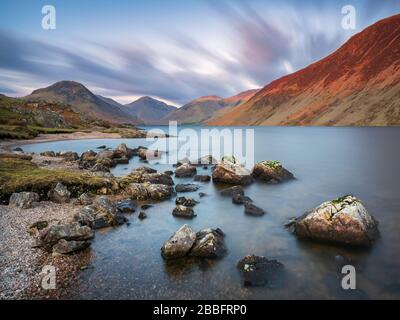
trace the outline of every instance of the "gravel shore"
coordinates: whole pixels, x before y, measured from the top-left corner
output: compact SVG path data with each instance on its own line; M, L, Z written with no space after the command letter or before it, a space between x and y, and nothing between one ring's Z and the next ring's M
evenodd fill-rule
M41 220L67 222L71 220L73 216L81 207L73 204L58 204L50 202L41 202L37 207L30 209L26 209L12 208L8 206L0 205L0 295L0 299L55 299L63 297L65 291L71 284L81 269L87 266L90 261L91 252L90 248L78 253L67 256L55 256L40 249L32 248L32 237L29 233L29 226L33 223ZM41 287L41 272L44 265L53 265L56 269L56 273L57 285L55 290L43 290Z

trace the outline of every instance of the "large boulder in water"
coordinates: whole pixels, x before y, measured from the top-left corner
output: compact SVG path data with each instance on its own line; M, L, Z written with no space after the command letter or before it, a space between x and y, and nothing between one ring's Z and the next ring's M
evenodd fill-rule
M191 256L203 258L216 258L220 257L224 255L226 251L224 240L224 234L221 229L217 228L218 229L205 229L200 231L196 233L196 241L192 248L189 255Z
M141 201L146 200L165 200L170 198L174 194L174 190L172 186L161 184L151 184L147 183L132 183L127 186L125 190L132 199Z
M18 207L24 209L32 208L33 207L35 203L39 201L39 196L37 193L31 192L21 192L19 193L13 193L10 198L9 201L9 206L14 207Z
M252 176L256 179L269 183L277 183L294 178L293 174L283 167L281 163L277 161L262 161L254 166L252 172Z
M378 223L367 211L360 200L353 196L349 195L334 200L325 202L313 210L296 219L288 225L294 232L297 236L317 240L349 245L370 247L379 234L378 227Z
M196 234L189 226L185 224L180 228L166 241L164 243L161 249L162 256L166 259L173 259L185 257L189 252L194 244L196 240Z
M196 175L197 174L197 170L195 166L191 165L192 164L185 163L178 167L175 172L175 176L179 178L192 177Z
M133 157L134 153L134 150L127 147L125 143L122 143L117 146L113 153L113 157L116 158L125 158L129 159Z
M222 161L217 164L212 174L213 181L218 182L237 185L247 185L252 183L253 181L250 171L240 164L238 164L236 160L232 157L234 159L224 157Z
M183 205L177 205L172 212L173 216L183 218L192 218L196 216L196 215L191 207L187 207Z

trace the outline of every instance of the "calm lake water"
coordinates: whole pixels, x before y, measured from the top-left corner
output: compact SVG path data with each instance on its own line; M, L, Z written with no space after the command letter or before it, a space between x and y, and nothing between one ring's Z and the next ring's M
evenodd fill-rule
M246 195L250 196L256 204L266 210L267 214L261 217L245 216L243 207L232 204L230 198L221 197L218 192L223 186L210 183L200 183L201 189L195 193L183 194L201 201L195 208L197 217L192 220L183 220L173 217L174 199L160 203L147 210L148 219L141 221L137 218L137 212L129 217L131 224L103 232L98 232L92 246L93 258L91 266L82 273L78 285L71 294L70 298L118 299L240 299L377 299L400 298L400 149L400 128L329 128L261 127L255 128L255 161L270 159L279 160L296 176L296 180L277 185L255 183L245 188ZM361 199L369 212L378 220L381 237L370 250L357 250L299 240L283 227L289 218L300 215L323 202L347 194L353 194ZM161 258L160 249L164 241L185 222L196 231L206 227L221 228L226 234L225 242L229 253L223 259L196 261L186 259L167 263ZM244 287L236 266L237 261L247 254L255 254L278 260L285 265L285 271L280 281L264 287ZM123 142L132 148L141 145L150 145L145 139L118 139L110 140L65 141L22 146L25 151L68 150L82 152L104 144L112 148ZM341 267L345 264L355 265L357 272L357 290L344 291L341 287ZM134 168L143 164L136 157L127 165L120 165L113 170L114 175L124 175ZM173 170L172 165L152 165L157 171ZM211 169L205 170L199 167L198 174L211 174ZM186 183L192 179L174 179L176 183ZM197 192L205 192L207 196L200 199Z

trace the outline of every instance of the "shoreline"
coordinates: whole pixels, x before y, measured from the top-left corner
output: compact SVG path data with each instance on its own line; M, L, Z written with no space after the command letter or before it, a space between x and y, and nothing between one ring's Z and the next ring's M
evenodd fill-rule
M36 137L32 139L25 139L21 140L13 139L4 140L0 141L0 150L10 152L14 148L22 145L40 143L52 142L73 140L98 139L120 139L123 137L117 133L105 133L98 131L92 131L90 132L81 132L67 133L45 134L41 134Z

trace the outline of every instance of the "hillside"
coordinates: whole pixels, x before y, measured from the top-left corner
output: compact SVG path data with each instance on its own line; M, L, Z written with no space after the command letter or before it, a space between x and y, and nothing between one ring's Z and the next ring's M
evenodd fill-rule
M323 59L310 65L303 69L272 82L266 86L253 97L245 103L236 107L221 115L217 115L207 123L211 125L320 125L353 126L370 125L375 126L400 125L400 15L395 15L378 22L352 37L335 52Z
M145 96L129 104L126 104L125 107L129 114L137 118L140 123L147 124L157 124L161 123L161 120L169 114L177 109L176 107L172 106L151 97Z

